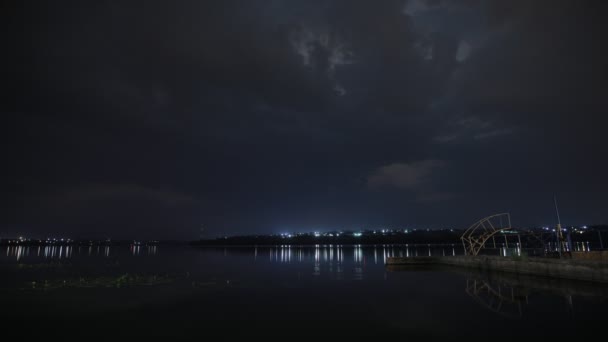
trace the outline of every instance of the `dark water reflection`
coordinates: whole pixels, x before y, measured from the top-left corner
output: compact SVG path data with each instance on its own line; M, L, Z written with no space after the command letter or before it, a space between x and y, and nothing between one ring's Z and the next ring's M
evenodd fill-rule
M211 335L253 337L308 336L434 338L517 338L530 335L546 337L579 337L602 332L608 295L606 287L592 284L518 277L506 274L483 274L454 268L385 268L384 262L388 256L453 255L463 253L457 246L421 246L347 246L208 248L138 246L122 247L5 247L0 250L0 299L4 305L1 320L7 326L31 326L27 334L47 336L94 332L99 336L184 336L203 337Z

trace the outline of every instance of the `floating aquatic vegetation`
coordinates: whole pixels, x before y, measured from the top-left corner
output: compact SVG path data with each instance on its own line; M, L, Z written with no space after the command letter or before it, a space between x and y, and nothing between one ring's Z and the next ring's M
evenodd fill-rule
M115 288L159 285L171 283L176 279L166 275L153 275L131 274L126 273L116 276L85 277L62 279L35 281L30 281L24 289L43 290L50 290L64 288Z

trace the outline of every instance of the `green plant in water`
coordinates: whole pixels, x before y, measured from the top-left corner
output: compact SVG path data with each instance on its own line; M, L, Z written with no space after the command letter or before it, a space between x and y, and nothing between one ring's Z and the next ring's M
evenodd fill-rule
M515 261L528 261L528 257L527 253L522 251L520 254L521 255L513 255L512 258Z
M129 280L129 275L127 274L129 273L125 274L116 278L115 282L115 286L119 288L123 285L124 285L128 284Z
M171 283L176 279L168 276L158 275L141 275L139 274L131 275L127 273L116 276L106 276L91 278L86 278L82 277L54 280L44 280L44 282L31 281L27 283L26 288L37 290L35 289L47 290L63 288L85 288L108 287L120 288L132 286L150 286Z

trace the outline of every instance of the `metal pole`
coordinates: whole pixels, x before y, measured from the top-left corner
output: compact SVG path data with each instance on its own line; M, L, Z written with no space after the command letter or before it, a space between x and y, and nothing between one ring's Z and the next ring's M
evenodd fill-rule
M519 248L519 254L521 257L521 252L523 247L521 241L520 234L516 235L518 236Z
M518 238L520 249L522 246L521 241L520 234L518 234Z
M556 230L557 248L560 258L562 254L562 235L561 222L558 209L556 198L555 194L554 196L554 203L556 211L557 219L558 223L557 224Z
M598 228L599 242L600 240L600 248L603 250L604 249L603 245L602 234L601 236L601 232Z
M558 209L556 198L555 194L554 196L554 203L556 211L557 216L558 224L561 225L561 222Z

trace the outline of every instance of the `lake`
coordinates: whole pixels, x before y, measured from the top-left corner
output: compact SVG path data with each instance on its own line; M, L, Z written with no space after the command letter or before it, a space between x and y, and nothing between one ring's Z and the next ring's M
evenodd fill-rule
M326 338L389 337L434 339L453 338L520 338L529 336L578 338L606 332L607 285L482 273L456 268L418 267L386 269L384 262L388 256L445 255L463 254L457 246L342 246L213 247L165 246L0 247L0 280L1 320L4 330L29 336L72 338L129 336L136 337L263 337L281 339L309 337Z

